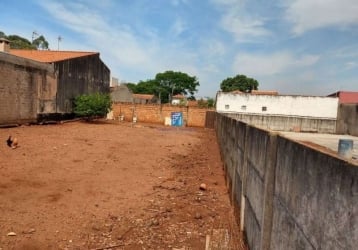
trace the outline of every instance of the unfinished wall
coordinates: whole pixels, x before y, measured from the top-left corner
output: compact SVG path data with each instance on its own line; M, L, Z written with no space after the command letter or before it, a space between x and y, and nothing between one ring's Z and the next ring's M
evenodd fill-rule
M30 122L36 122L38 113L54 112L56 107L56 95L57 81L55 77L53 67L47 64L39 63L26 59L17 57L9 54L0 52L0 124L18 124Z
M306 117L289 116L269 115L247 114L241 113L223 113L230 117L244 122L250 124L266 129L277 131L315 132L322 133L336 133L336 126L337 122L336 119L329 119Z
M216 129L227 178L231 199L241 216L240 226L246 233L250 249L355 249L355 242L358 242L358 186L358 170L357 166L299 143L283 137L278 134L252 126L217 113Z
M339 107L338 111L337 128L337 133L340 134L347 134L355 136L358 136L358 104L340 104Z
M134 113L136 116L138 121L141 122L151 123L164 124L165 117L170 117L172 112L182 112L184 121L187 126L201 127L205 127L205 123L206 113L207 109L197 108L193 107L175 106L167 105L145 104L119 103L114 103L112 106L114 117L116 119L118 119L119 115L123 115L125 121L132 121Z

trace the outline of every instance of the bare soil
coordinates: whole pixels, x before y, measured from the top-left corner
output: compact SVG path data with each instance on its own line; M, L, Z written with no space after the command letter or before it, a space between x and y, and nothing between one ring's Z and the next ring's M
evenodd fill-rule
M54 125L28 126L0 129L0 170L0 250L15 249L31 250L40 249L204 249L209 241L211 249L246 249L234 218L228 195L221 161L214 131L209 129L168 127L153 125L98 121L93 123L73 122ZM18 149L10 149L5 142L9 134L18 138L19 145ZM206 191L199 188L203 182L206 186Z

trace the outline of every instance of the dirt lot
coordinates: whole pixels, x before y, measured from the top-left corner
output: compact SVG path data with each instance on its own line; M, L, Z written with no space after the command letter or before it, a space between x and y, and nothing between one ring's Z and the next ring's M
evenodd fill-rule
M0 145L0 250L15 249L164 249L204 249L210 235L211 249L245 249L235 222L229 200L214 131L205 129L164 127L145 124L115 123L100 121L95 123L74 122L55 125L25 126L14 128L0 129L0 138L4 141ZM13 149L6 146L5 141L9 134L18 138L20 147ZM200 183L206 183L206 190L200 190Z

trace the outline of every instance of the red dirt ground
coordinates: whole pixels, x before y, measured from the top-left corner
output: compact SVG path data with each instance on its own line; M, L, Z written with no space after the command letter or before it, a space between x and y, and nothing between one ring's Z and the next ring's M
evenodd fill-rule
M25 126L14 128L0 129L0 137L3 141L0 145L0 250L17 249L30 250L43 249L204 249L209 234L212 249L246 249L235 222L227 191L214 130L187 128L178 128L141 124L119 123L99 121L95 123L74 122L55 125ZM15 149L8 148L5 141L10 134L19 139L19 147ZM200 183L206 183L207 190L199 190ZM17 235L8 236L11 231Z

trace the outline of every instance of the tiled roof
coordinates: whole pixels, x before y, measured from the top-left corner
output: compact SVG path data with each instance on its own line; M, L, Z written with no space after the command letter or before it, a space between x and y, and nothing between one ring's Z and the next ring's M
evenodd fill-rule
M92 55L99 54L98 52L92 52L70 51L62 51L40 50L35 50L15 49L11 49L10 54L21 57L29 59L36 61L47 63L50 63L75 58Z
M174 95L173 98L178 99L185 99L185 96L184 95L176 94L178 95Z
M133 94L133 98L138 99L143 99L148 100L149 98L149 100L153 99L154 95L146 94Z
M338 91L338 92L328 95L330 97L339 97L339 102L342 103L358 103L358 92L348 91Z
M252 89L251 94L260 95L278 95L278 92L276 91L263 91L257 90L253 90Z

